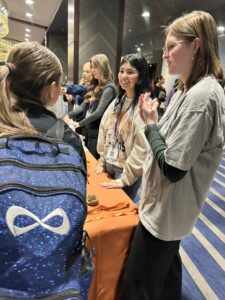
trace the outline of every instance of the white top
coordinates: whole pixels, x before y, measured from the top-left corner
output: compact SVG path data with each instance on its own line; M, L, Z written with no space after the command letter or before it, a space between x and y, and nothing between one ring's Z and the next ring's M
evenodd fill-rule
M144 134L144 130L145 124L141 119L138 112L138 105L133 111L131 105L133 99L131 99L126 97L122 109L119 120L114 112L115 99L110 105L104 114L101 121L98 138L97 150L100 155L99 163L104 166L106 162L123 169L123 172L119 183L124 186L133 184L142 174L142 165L147 153L149 149L149 145Z
M166 145L165 156L166 163L179 169L188 171L183 179L177 182L172 183L164 176L150 150L145 160L142 181L142 193L139 214L142 223L148 231L158 238L166 241L175 240L179 240L190 234L203 206L210 185L221 159L224 141L225 127L225 98L223 89L213 77L207 77L200 81L187 92L178 91L173 97L167 110L159 123L160 133L165 140Z

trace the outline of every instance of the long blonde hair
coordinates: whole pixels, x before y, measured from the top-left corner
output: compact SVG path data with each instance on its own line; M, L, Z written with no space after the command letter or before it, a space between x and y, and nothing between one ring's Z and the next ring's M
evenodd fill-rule
M99 100L102 90L106 84L113 81L113 77L112 72L108 58L105 54L96 54L98 55L94 55L90 60L90 63L95 66L99 68L100 72L100 77L98 80L94 78L91 82L91 85L87 92L85 96L85 100L88 102L93 102Z
M85 84L89 84L92 79L93 79L93 75L92 75L90 62L87 62L83 64L83 72L82 77L79 83L81 85ZM88 72L89 77L90 75L90 80L88 83L84 78L84 71L85 69L86 73Z
M204 77L209 76L214 76L223 87L224 81L224 77L223 68L219 56L217 29L216 23L212 16L208 13L203 11L194 11L180 17L174 21L165 29L166 37L169 33L186 41L191 42L196 38L200 38L200 46L194 58L195 62L193 65L192 71L185 85L188 89ZM185 84L181 83L178 88L183 88Z
M26 115L26 109L29 104L35 104L44 107L46 103L44 104L41 96L44 87L54 82L58 83L62 75L62 67L57 57L50 50L36 42L25 42L14 45L8 56L5 66L0 66L0 105L1 109L0 114L0 136L25 133L33 134L37 133L30 123Z

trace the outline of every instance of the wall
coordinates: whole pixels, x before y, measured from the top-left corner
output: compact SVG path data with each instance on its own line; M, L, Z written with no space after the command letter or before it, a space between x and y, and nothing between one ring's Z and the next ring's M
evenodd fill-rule
M67 65L68 67L67 58L67 36L66 36L62 34L54 33L52 33L48 36L47 41L48 47L57 55L62 65L64 74L68 74L68 70Z
M222 63L225 71L225 34L224 34L220 36L219 39L219 46L220 58L222 62Z
M82 67L84 63L88 61L94 55L100 53L106 54L108 56L113 72L115 72L116 66L116 59L117 37L117 26L119 15L119 0L113 0L109 1L103 0L81 0L80 3L80 30L79 53L79 65L80 77L81 75Z

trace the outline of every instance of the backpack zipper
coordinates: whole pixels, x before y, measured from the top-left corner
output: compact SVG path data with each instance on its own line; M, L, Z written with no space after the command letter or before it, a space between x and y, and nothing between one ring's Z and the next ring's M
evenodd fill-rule
M62 292L62 293L46 297L42 298L39 299L42 300L65 300L70 298L73 297L72 299L75 300L81 300L83 299L78 291L74 290L69 290Z
M7 183L5 184L0 184L0 193L4 192L8 190L15 189L19 189L23 191L33 193L33 194L47 196L59 194L66 194L64 193L75 195L81 201L87 211L86 198L78 191L74 189L65 187L45 187L33 186L16 183Z
M46 300L65 300L70 298L73 297L72 299L75 300L83 300L83 299L78 291L73 289L71 289L57 294L41 298L32 298L33 299ZM6 297L2 296L4 297L0 297L0 299L5 300L15 299L16 300L22 300L22 298L13 298L5 296ZM29 299L31 298L23 298L24 300Z
M75 166L68 164L53 165L33 164L22 162L15 159L0 159L0 166L14 165L25 169L29 169L48 170L65 170L79 172L83 173L83 175L87 176L87 174L85 170L81 167L79 166Z

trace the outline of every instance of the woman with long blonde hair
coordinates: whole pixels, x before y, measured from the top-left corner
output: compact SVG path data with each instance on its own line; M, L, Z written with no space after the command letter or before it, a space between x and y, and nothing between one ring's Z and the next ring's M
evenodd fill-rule
M83 112L84 118L78 122L74 122L71 120L65 119L71 127L75 129L79 127L85 126L85 144L92 154L97 158L99 157L96 149L97 143L98 134L98 130L102 116L108 106L116 96L116 88L113 82L112 71L107 56L103 54L97 54L90 59L91 68L93 76L90 86L87 92L84 97L84 102L74 111L68 114L70 118L76 117L78 115Z

